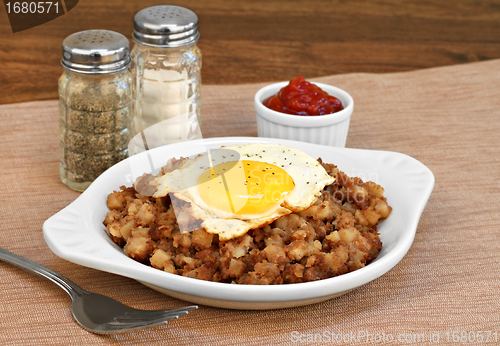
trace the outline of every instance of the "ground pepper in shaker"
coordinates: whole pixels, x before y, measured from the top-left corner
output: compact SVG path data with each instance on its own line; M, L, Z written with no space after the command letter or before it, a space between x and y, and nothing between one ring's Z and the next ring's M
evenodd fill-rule
M59 80L60 130L60 177L63 183L76 191L83 191L105 170L128 156L128 148L133 105L132 76L129 67L131 62L129 41L124 35L115 32L104 30L87 30L70 35L63 42L63 57L61 61L64 71Z
M134 24L135 30L133 34L135 45L132 51L132 72L134 76L135 104L135 109L132 129L135 136L131 143L129 155L163 145L188 140L201 138L200 123L200 96L202 59L201 52L196 44L199 38L198 25L198 19L195 13L183 7L163 5L149 7L140 11L134 16Z

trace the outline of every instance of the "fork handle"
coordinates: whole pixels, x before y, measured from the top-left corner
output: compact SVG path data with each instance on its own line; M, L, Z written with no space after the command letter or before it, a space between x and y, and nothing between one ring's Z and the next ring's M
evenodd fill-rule
M0 259L28 270L48 279L55 283L59 286L69 294L72 300L81 295L86 293L88 293L70 280L61 275L56 272L41 265L31 261L25 258L15 254L0 247Z

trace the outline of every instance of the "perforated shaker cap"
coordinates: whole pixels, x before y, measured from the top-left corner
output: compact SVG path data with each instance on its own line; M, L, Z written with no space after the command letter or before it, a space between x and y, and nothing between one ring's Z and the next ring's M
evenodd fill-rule
M131 64L130 49L130 44L127 38L123 35L116 32L105 30L89 30L75 33L69 36L64 40L62 45L63 51L63 57L61 61L62 66L69 70L81 73L90 74L104 74L117 72L126 69Z
M133 34L133 40L138 43L149 46L158 47L180 47L196 43L199 39L198 24L198 16L192 11L183 7L168 5L160 5L146 8L138 12L134 18L134 24L135 30Z

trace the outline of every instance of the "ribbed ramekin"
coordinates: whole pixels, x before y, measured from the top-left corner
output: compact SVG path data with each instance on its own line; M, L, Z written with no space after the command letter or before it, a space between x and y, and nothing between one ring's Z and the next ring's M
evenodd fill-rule
M254 99L254 105L256 110L258 133L258 137L266 137L295 140L324 145L340 147L345 147L351 117L353 110L353 99L347 92L341 89L327 84L311 82L319 87L330 95L334 96L340 99L344 108L343 110L332 114L317 116L300 116L281 113L270 109L263 105L263 101L269 97L278 93L279 90L288 84L288 82L281 82L266 86L257 92Z

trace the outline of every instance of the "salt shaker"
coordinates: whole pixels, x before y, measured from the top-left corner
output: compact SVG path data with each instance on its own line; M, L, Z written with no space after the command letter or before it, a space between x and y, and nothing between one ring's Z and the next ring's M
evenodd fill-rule
M195 13L183 7L163 5L149 7L140 11L134 16L134 28L133 39L135 45L132 51L132 71L134 76L135 94L135 109L132 128L135 136L131 143L129 155L165 144L194 139L201 138L200 123L200 96L202 59L201 52L196 44L199 38L198 25L198 19Z
M63 183L76 191L83 191L105 170L128 156L128 147L133 106L133 79L129 69L131 61L129 40L124 36L115 32L104 30L89 30L70 35L63 42L63 57L61 61L64 71L59 80L60 130L60 177Z

